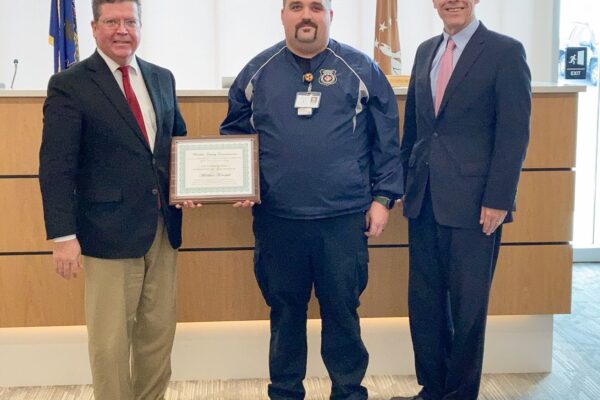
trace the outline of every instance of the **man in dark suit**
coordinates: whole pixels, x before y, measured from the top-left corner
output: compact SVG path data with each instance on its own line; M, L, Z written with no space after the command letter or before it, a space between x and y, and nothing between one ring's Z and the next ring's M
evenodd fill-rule
M185 135L186 129L178 107L173 76L169 71L134 57L140 38L140 0L94 0L92 28L98 49L92 56L50 79L44 110L44 123L39 172L48 240L53 239L53 257L56 273L67 279L74 278L85 265L85 303L95 400L163 399L171 373L170 356L175 331L176 263L177 249L181 243L181 211L168 206L169 161L171 137Z
M433 0L433 4L444 23L444 32L420 45L417 51L407 96L402 153L406 186L404 213L409 219L409 313L418 382L424 387L413 399L436 400L473 400L477 398L480 384L489 293L501 239L501 224L511 221L517 185L528 142L531 105L530 74L522 44L513 39L490 31L475 18L474 9L479 0Z

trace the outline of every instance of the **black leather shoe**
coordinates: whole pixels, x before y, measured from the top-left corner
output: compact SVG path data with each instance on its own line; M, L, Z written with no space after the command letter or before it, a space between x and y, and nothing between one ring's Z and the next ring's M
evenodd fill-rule
M401 397L403 396L393 397L389 400L424 400L421 396L417 395L418 396Z

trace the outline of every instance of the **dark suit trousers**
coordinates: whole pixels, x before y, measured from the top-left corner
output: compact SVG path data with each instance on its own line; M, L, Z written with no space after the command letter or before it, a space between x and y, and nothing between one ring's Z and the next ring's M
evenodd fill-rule
M438 224L435 219L429 190L427 190L419 218L409 219L409 252L410 262L409 285L409 313L418 382L423 386L422 397L427 400L477 400L481 378L485 331L489 294L498 253L501 236L500 230L488 237L482 232L481 228L473 229L454 228Z
M306 325L307 321L307 308L313 286L318 299L322 321L321 342L321 354L332 381L331 400L367 400L367 390L361 384L367 368L368 354L361 338L358 313L359 298L367 283L368 253L367 240L364 234L364 213L359 213L315 220L294 220L277 217L255 208L253 226L256 240L255 255L255 274L265 300L270 307L271 331L269 362L271 383L268 389L269 398L275 400L305 399L305 390L302 382L306 374L307 351Z

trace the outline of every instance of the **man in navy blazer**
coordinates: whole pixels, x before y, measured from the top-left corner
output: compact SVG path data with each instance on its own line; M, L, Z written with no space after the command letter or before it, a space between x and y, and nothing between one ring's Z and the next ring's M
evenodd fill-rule
M479 0L433 0L433 4L444 24L444 33L421 44L417 51L407 96L402 151L405 180L404 214L409 220L409 313L418 382L424 387L417 396L399 399L450 400L475 400L479 392L489 294L501 239L501 224L511 221L519 176L528 143L531 106L530 74L523 47L518 41L491 31L475 18L474 9ZM449 79L444 82L442 71L447 71Z
M95 400L163 399L171 373L170 358L175 329L176 249L181 245L181 210L168 206L170 145L172 136L186 135L186 128L178 107L173 76L169 71L134 57L141 33L139 0L94 0L92 4L94 16L92 24L97 50L92 56L50 79L44 110L44 123L39 175L42 193L47 237L53 240L53 258L56 272L67 280L76 276L84 264L85 268L85 303Z

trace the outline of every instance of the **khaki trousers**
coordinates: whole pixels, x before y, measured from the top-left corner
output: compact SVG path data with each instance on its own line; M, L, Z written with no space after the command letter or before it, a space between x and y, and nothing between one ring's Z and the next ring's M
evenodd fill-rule
M135 259L102 259L85 256L83 261L85 274L85 304L89 351L95 400L163 400L171 374L171 364L170 359L176 324L176 265L177 251L171 247L164 222L160 217L155 239L149 251L144 257Z

